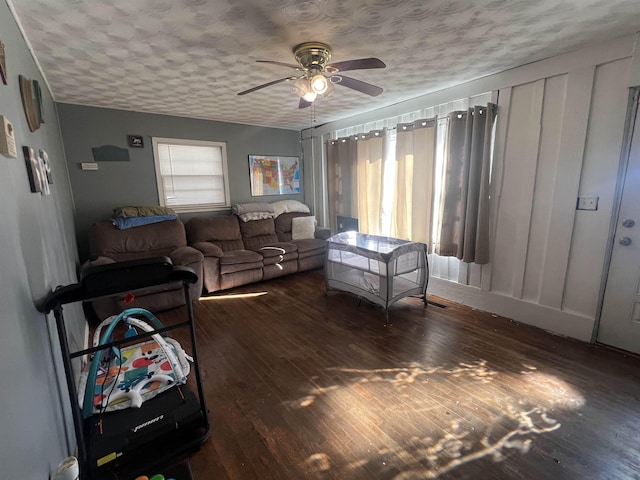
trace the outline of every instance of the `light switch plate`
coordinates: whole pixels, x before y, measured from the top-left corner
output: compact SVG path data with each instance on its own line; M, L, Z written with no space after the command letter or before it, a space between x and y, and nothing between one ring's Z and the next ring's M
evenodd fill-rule
M579 197L578 196L577 210L588 210L595 211L598 209L598 205L599 197L597 196L583 196Z
M81 163L81 169L84 170L94 171L98 170L98 164L94 162L85 162Z

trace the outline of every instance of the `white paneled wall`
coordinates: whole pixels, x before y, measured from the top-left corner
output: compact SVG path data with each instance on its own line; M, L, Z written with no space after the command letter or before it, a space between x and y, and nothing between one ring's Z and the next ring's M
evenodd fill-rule
M443 259L431 258L432 276L427 292L563 334L586 340L590 339L596 316L609 232L633 59L634 39L629 37L532 64L407 102L405 112L491 91L498 108L491 193L492 262L484 267ZM401 113L402 104L351 120L355 125ZM302 133L315 140L330 131L348 127L350 119ZM575 209L579 195L599 197L598 211L579 211ZM314 163L323 164L322 151L315 148Z
M597 66L595 71L591 105L591 112L587 129L585 147L578 194L582 196L599 196L598 211L576 211L570 250L571 254L565 281L562 309L591 317L595 314L598 298L597 292L600 287L604 258L612 212L614 205L614 194L624 126L624 113L628 100L625 82L629 78L631 63L628 58Z
M541 120L543 127L540 131L535 179L532 201L531 223L535 228L530 229L523 282L522 298L527 301L537 302L540 296L544 268L541 259L545 257L546 247L546 240L549 236L550 224L550 213L553 207L553 194L557 168L561 128L567 84L567 75L559 75L546 80L541 116Z
M510 95L509 108L501 109L498 122L507 123L501 130L504 136L496 141L504 147L502 189L499 198L494 245L490 291L509 297L595 319L610 218L625 117L630 57L595 66L589 66L564 74L500 90L500 100ZM599 211L576 211L576 204L578 195L600 196Z

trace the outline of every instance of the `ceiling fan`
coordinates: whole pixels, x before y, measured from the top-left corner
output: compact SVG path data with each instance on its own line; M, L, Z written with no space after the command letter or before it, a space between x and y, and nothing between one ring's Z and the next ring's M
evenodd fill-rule
M371 96L376 96L384 92L382 88L363 81L342 75L341 72L351 70L385 68L385 63L376 58L367 58L343 61L330 64L331 54L331 49L328 45L318 42L306 42L293 47L293 52L298 65L268 60L256 60L260 63L268 63L292 68L302 73L296 76L289 76L260 85L238 93L237 95L245 95L269 86L288 81L294 81L294 90L300 98L299 108L309 107L319 94L327 97L334 91L334 85L341 85Z

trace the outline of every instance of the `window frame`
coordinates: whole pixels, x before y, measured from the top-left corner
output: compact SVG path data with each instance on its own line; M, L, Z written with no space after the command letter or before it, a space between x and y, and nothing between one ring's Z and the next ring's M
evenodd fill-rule
M179 213L190 213L226 210L231 207L230 198L226 142L221 142L205 140L198 140L158 137L152 137L152 143L158 198L159 205L166 207L165 195L158 151L158 145L163 144L184 146L191 147L208 147L219 148L221 152L223 176L224 194L224 204L196 204L175 206L171 205L167 206Z

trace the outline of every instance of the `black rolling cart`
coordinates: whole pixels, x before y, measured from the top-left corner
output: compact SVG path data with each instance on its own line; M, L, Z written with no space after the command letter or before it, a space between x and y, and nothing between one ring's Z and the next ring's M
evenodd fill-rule
M193 315L189 294L189 284L197 282L197 276L191 268L174 266L169 258L161 257L98 266L87 270L79 283L59 287L46 298L44 305L45 313L54 312L61 349L67 385L71 402L82 479L134 479L138 475L166 466L176 459L198 449L208 437L210 430L198 362ZM149 341L152 337L160 340L159 335L166 337L168 332L180 328L188 328L190 343L187 347L192 357L191 375L195 381L189 380L188 384L177 384L142 403L139 407L99 413L84 413L80 403L72 364L72 360L82 356L110 354L137 341ZM167 326L155 325L153 329L139 333L136 329L121 339L110 338L107 342L74 352L70 352L63 314L63 305L78 302L86 302L93 299L181 281L185 297L186 320Z

